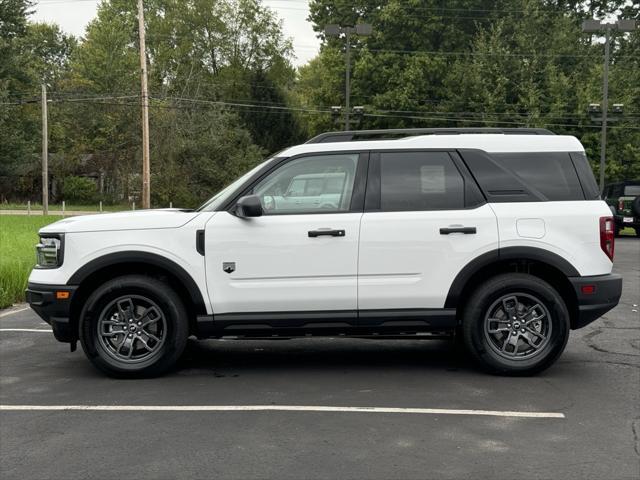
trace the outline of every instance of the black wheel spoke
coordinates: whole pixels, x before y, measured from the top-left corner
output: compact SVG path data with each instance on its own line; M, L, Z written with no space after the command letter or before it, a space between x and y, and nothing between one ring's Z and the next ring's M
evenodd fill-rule
M144 334L149 338L155 341L156 342L160 342L160 339L154 335L146 331L144 331Z
M158 322L162 318L156 307L151 307L144 311L139 320L142 321L141 327L144 328L149 325Z
M125 298L117 302L117 305L119 317L123 322L133 319L134 313L134 307L133 302L131 298Z
M516 296L510 296L503 299L502 303L504 311L508 318L514 320L517 318L517 309L518 301Z
M503 332L507 332L511 330L510 325L510 321L496 318L489 318L488 320L489 324L488 329L489 333L493 334ZM495 324L499 324L498 325L494 327Z
M153 348L149 346L147 342L141 337L138 337L138 339L149 352L153 351Z
M547 337L544 335L528 327L526 327L527 332L536 336L542 340L546 340Z

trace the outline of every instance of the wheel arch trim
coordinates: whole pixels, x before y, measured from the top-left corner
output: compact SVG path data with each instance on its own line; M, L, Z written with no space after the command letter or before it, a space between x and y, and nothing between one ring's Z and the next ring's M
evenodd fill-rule
M455 277L450 287L444 306L446 308L456 308L459 302L461 294L472 277L481 270L492 265L503 261L514 260L518 260L533 261L545 264L558 270L567 277L579 277L580 273L571 263L557 254L541 248L531 247L524 247L514 246L489 251L484 253L470 261Z
M194 306L199 313L207 314L207 305L198 285L191 275L181 266L172 260L157 254L153 253L138 251L119 251L98 257L88 262L73 273L66 284L79 286L85 280L96 272L105 268L120 265L125 265L129 263L136 264L145 264L158 269L167 271L181 282L187 291Z

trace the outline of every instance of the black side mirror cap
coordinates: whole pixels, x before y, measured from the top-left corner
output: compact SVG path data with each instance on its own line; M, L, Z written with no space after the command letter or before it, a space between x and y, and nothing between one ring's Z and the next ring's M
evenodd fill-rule
M263 216L263 211L262 204L259 197L256 195L249 195L240 198L237 202L235 210L236 215L241 218L258 217Z

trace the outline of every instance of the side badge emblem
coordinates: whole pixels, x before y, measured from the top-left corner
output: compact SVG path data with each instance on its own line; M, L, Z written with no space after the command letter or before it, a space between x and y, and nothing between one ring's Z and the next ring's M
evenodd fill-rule
M236 266L235 262L223 262L223 266L222 267L223 271L229 274L234 272L236 268Z

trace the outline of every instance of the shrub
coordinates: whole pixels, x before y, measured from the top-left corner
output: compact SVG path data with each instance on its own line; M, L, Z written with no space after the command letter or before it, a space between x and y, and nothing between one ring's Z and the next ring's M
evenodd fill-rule
M73 202L81 204L94 203L97 198L97 194L96 183L91 178L72 176L65 178L62 190L63 199L68 202Z

